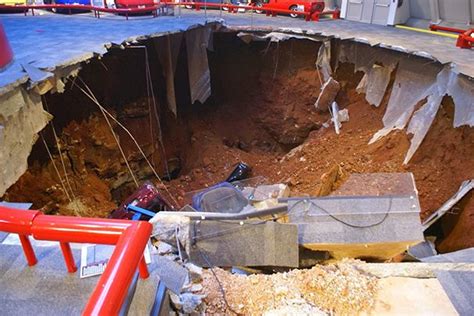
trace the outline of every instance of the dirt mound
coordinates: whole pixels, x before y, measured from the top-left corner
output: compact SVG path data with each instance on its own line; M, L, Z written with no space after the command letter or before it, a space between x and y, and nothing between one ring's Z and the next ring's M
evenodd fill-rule
M332 264L325 266L319 265L307 270L293 270L288 272L269 275L257 274L249 276L234 274L215 267L214 271L204 270L203 292L206 296L204 300L206 304L206 314L228 314L235 312L245 315L285 315L284 311L296 311L305 315L351 315L363 312L368 312L372 308L377 288L377 278L364 275L348 263L343 262L338 264ZM225 295L225 301L218 282L222 285Z

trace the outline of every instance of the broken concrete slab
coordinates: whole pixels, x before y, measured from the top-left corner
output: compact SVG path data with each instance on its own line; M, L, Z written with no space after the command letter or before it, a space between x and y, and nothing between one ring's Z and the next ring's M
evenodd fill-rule
M323 112L328 112L331 105L334 101L341 87L338 81L334 80L331 76L323 85L321 88L321 91L315 103L315 108L320 111Z
M350 263L359 270L379 278L394 277L425 278L436 278L436 271L451 271L474 272L474 264L470 263L443 263L435 262L431 263L419 262L384 263L367 263L361 261Z
M438 280L460 316L471 315L474 310L474 294L472 290L474 287L474 272L452 271L436 271L436 275Z
M190 218L176 214L172 215L163 215L167 212L159 212L149 221L153 226L153 230L151 236L172 246L177 248L179 244L183 244L187 242L189 238Z
M0 196L2 196L11 185L17 181L22 174L26 171L28 166L27 159L38 136L39 131L44 128L52 117L51 115L44 111L41 101L40 95L32 91L27 91L21 88L0 96L0 102L1 106L0 111L0 168L1 172L0 181Z
M412 246L408 249L407 250L407 255L409 259L412 259L419 260L423 261L424 258L428 258L429 257L434 256L437 254L433 238L432 239L428 239L416 245Z
M416 195L408 196L352 196L309 198L293 198L288 201L289 217L289 222L298 225L300 245L313 250L322 251L329 251L335 259L347 257L360 258L370 258L385 260L405 251L408 247L424 240L419 216L420 206Z
M160 279L169 290L176 294L180 294L182 291L184 286L187 282L189 278L188 270L180 264L160 255L156 255L154 259L156 263L156 267L154 271L157 273Z
M457 315L456 310L437 279L421 279L394 277L380 279L378 284L379 290L375 299L375 306L370 315Z
M465 249L449 253L441 254L423 258L422 261L425 262L429 262L436 263L434 262L445 263L450 263L448 262L457 263L474 263L474 248L467 248L469 249Z
M233 221L193 220L191 226L191 243L186 250L191 261L197 265L206 267L215 266L229 267L234 266L265 266L298 267L298 234L296 225L251 220L245 221Z

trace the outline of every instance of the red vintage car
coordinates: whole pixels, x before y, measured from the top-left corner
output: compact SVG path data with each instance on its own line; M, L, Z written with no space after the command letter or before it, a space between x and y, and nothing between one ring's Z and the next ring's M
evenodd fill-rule
M116 9L117 8L140 8L151 7L155 5L154 0L115 0Z
M257 0L254 5L255 5L257 13L263 13L263 11L258 9L259 7L269 9L286 10L306 12L317 12L315 11L321 12L325 9L325 5L323 1L299 0ZM296 13L290 13L291 17L295 18L300 15Z

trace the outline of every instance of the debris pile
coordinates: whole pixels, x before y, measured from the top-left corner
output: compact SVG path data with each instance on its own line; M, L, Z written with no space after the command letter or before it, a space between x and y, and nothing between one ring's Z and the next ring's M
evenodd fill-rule
M371 310L375 300L377 289L377 278L363 274L353 267L350 261L343 261L337 264L319 265L307 270L294 270L283 273L276 273L271 275L257 274L248 276L244 275L234 274L219 268L203 271L203 291L206 314L228 314L235 313L247 315L284 315L288 313L297 312L298 315L323 315L327 314L348 315ZM219 283L223 286L221 291Z

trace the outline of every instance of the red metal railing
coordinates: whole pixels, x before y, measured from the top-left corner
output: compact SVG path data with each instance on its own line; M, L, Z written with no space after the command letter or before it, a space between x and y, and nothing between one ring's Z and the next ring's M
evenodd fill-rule
M0 5L0 10L6 11L23 12L25 16L31 9L32 15L35 15L35 10L40 9L44 10L57 9L67 11L71 14L72 10L92 11L95 17L100 18L100 13L110 13L124 15L128 19L129 15L140 13L151 13L154 17L158 16L158 12L162 7L162 5L158 5L150 6L142 8L110 8L100 7L89 5L73 5L51 4L46 5Z
M458 36L456 46L462 48L472 48L474 45L474 37L471 36L474 34L474 28L466 30L450 27L433 24L431 24L429 28L433 31L439 31L437 30L451 32L460 34Z
M21 243L29 266L36 265L37 260L29 239L30 235L38 240L59 241L68 271L73 273L77 270L69 243L91 243L115 245L115 249L84 310L82 315L114 315L118 313L125 299L127 292L137 268L141 278L147 278L149 274L143 257L143 253L150 236L152 227L148 222L90 218L44 215L41 211L29 210L19 210L0 207L0 231L19 234Z
M100 18L100 14L101 12L125 15L127 20L130 15L140 13L152 13L153 17L158 17L158 11L163 9L163 5L174 6L192 6L198 12L202 7L228 9L228 13L237 13L239 8L240 9L259 11L265 12L266 15L274 17L278 14L295 14L303 16L306 21L319 21L320 16L327 15L331 15L333 19L339 19L340 15L340 11L338 10L319 12L321 11L298 11L268 8L264 7L246 6L241 6L230 4L226 4L199 2L166 2L166 1L159 4L142 8L121 8L117 9L100 7L88 5L60 5L56 4L44 5L17 5L13 6L7 5L0 5L0 10L18 11L22 12L26 15L31 9L32 15L36 15L34 10L39 9L53 9L68 10L70 14L72 10L85 10L92 11L95 17Z
M264 6L262 7L257 7L254 5L244 5L224 4L218 3L196 2L173 2L163 1L162 4L173 6L192 6L196 11L200 11L203 7L224 9L224 8L228 9L228 13L237 13L239 9L251 10L265 12L265 15L275 17L278 13L283 14L295 14L299 15L304 16L306 21L319 21L320 16L327 15L331 15L333 19L340 19L340 11L336 9L336 10L320 12L322 11L299 11L280 9L269 8Z

